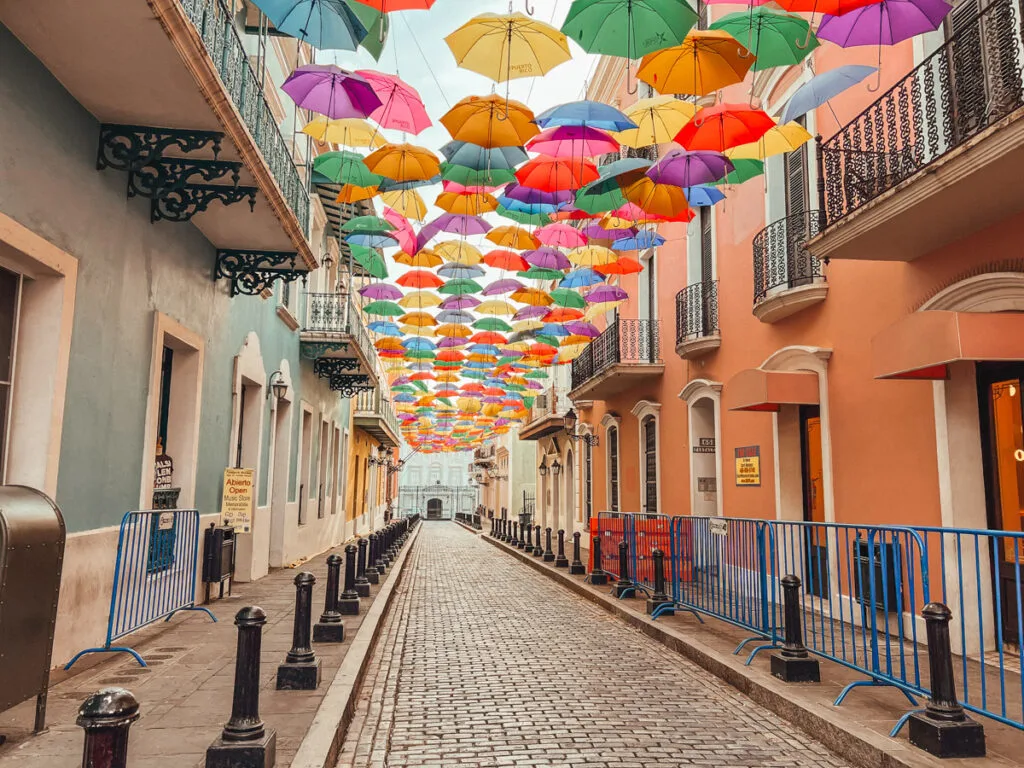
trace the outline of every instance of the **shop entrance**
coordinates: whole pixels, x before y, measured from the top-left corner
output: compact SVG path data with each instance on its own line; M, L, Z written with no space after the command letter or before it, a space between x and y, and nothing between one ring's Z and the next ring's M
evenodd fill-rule
M985 471L988 524L992 530L1016 533L1024 531L1024 417L1021 388L1024 377L1024 364L998 364L982 363L977 366L983 461ZM1002 636L1005 641L1017 644L1021 642L1019 606L1024 602L1021 567L1024 562L1024 546L1014 546L1015 540L1005 539L992 549L997 609L1001 613Z
M804 521L810 523L825 523L820 407L816 405L801 405L799 413L800 417L803 514ZM829 568L826 530L819 525L805 527L805 570L804 581L808 593L821 597L828 596Z

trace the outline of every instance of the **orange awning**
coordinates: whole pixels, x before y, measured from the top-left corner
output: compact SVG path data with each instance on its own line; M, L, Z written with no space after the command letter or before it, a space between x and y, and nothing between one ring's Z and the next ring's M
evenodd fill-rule
M945 379L948 374L947 365L959 361L1024 361L1024 313L978 313L926 310L911 314L881 332L872 341L873 372L876 379Z
M742 370L728 381L723 390L723 400L726 410L764 411L778 411L782 405L819 405L819 385L817 373L802 371L798 372L768 371L758 368Z

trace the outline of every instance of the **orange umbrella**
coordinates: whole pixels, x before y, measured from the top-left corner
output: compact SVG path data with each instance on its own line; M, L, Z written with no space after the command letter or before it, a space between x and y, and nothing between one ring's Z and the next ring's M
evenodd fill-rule
M529 354L539 357L544 357L556 355L558 351L557 347L542 343L531 344L528 350Z
M352 204L364 200L368 200L378 193L378 186L372 186L363 187L351 184L344 184L340 186L340 190L335 200L336 202Z
M648 213L661 216L677 216L688 210L689 206L682 188L672 185L656 183L646 176L642 177L621 189L622 193L626 200L635 204Z
M437 288L443 285L445 281L437 275L435 273L420 269L410 271L397 278L396 283L404 287L420 289L427 288Z
M465 354L457 350L451 349L445 349L439 352L436 359L439 361L448 362L462 362L466 358Z
M580 310L567 307L555 307L542 318L543 321L553 323L577 320L583 317L584 313Z
M409 266L425 268L433 268L443 263L443 259L435 253L429 249L422 249L412 256L400 250L393 258L397 263L404 264Z
M475 216L497 210L499 203L493 195L476 193L463 194L451 192L443 192L435 199L435 205L445 211L452 214Z
M487 96L472 96L462 99L439 120L455 140L463 141L486 148L524 145L528 140L539 133L540 129L534 122L534 113L521 103L494 94Z
M365 158L365 165L374 173L397 182L426 181L440 174L439 160L430 150L410 144L388 144L373 152Z
M516 226L506 225L492 228L487 234L486 238L497 245L518 250L536 249L540 247L540 241L528 231Z
M494 268L511 271L526 271L531 267L520 255L508 250L494 250L484 256L483 261L488 265Z
M410 380L435 380L436 378L432 373L423 371L415 373L410 376Z
M502 344L507 343L507 338L503 335L499 333L491 331L481 331L470 337L470 342L478 344Z
M659 50L644 56L637 72L637 78L651 85L660 94L684 94L700 96L708 95L727 86L742 82L756 59L727 32L720 30L691 30L681 45Z
M619 275L634 274L642 272L642 266L638 261L630 257L621 256L618 260L609 264L597 265L592 268L601 275Z
M413 312L402 316L399 322L414 327L418 332L421 327L427 327L436 325L436 321L429 313L423 312Z
M401 339L393 337L386 337L377 340L374 344L375 348L379 350L397 350L404 351L404 347L402 346Z
M435 335L440 336L458 338L467 338L473 334L471 330L468 326L461 324L450 323L438 326L435 330Z
M592 162L582 159L569 159L540 156L530 160L515 172L516 178L520 185L546 192L554 192L579 189L585 185L600 178L597 168Z
M510 299L533 306L547 306L554 302L545 291L535 288L523 288L517 290L511 294Z

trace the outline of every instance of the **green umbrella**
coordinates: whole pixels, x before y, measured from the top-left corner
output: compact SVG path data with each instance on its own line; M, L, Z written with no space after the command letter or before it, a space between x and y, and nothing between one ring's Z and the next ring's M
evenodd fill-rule
M363 312L370 315L391 316L400 316L405 314L406 310L394 302L383 300L379 300L370 303L363 307Z
M487 374L481 371L475 370L467 370L462 373L463 378L482 380L487 378Z
M821 43L811 34L809 22L797 15L772 11L762 6L745 11L729 14L710 25L711 29L726 31L756 57L751 70L758 71L780 66L788 66L798 64Z
M390 23L387 14L356 0L345 0L346 4L364 27L368 30L368 35L358 44L371 54L375 60L379 61L388 35Z
M544 334L536 334L535 338L538 343L542 343L547 344L550 346L556 347L560 344L558 338L552 335Z
M545 379L549 378L548 374L544 371L539 369L535 369L523 374L524 378L529 379Z
M428 387L427 387L426 383L420 380L416 380L411 382L414 387L422 392L428 391Z
M529 270L517 273L518 276L529 279L546 280L560 280L565 276L562 271L553 269L537 267L531 267Z
M366 215L352 218L341 225L340 230L347 233L369 233L373 234L390 232L395 230L395 226L386 220L376 216Z
M355 152L344 150L325 152L315 158L313 164L313 169L335 183L342 184L350 184L362 187L373 187L379 185L383 177L372 173L366 165L363 156Z
M466 186L497 186L517 180L513 169L501 169L479 170L464 166L447 163L441 163L442 179Z
M405 358L409 359L426 360L432 360L436 358L436 354L428 350L415 350L409 350L404 353Z
M521 224L530 225L544 225L549 223L553 220L549 214L541 213L531 213L523 211L518 211L509 209L499 204L496 210L497 214L505 218Z
M381 253L375 249L370 247L352 244L348 244L354 260L358 263L372 276L381 279L388 277L388 272L385 260Z
M535 400L535 396L527 396L523 398L523 402L524 406L531 409Z
M586 302L584 298L579 293L574 290L565 288L558 288L548 293L555 304L562 307L581 309L585 308Z
M438 289L439 293L454 295L461 295L481 292L484 289L477 282L469 278L457 278L448 281Z
M472 327L482 330L500 332L508 332L513 330L511 326L505 321L498 317L483 317L472 323Z
M603 192L595 192L590 190L585 186L577 192L575 203L577 208L591 214L599 214L614 210L622 206L627 202L620 189L616 188Z
M737 185L763 174L764 170L764 161L751 158L733 159L734 170L730 172L722 179L716 182L715 185Z
M689 31L698 22L697 14L686 0L575 0L569 10L561 31L578 42L586 52L638 59L648 53L681 44Z

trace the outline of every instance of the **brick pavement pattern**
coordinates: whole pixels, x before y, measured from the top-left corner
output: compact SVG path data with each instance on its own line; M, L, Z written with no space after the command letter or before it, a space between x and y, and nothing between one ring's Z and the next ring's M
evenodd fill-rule
M341 768L429 768L523 766L610 768L847 766L845 762L790 725L707 672L452 523L426 523L420 535L374 653L337 766Z

